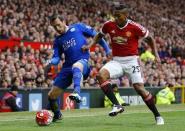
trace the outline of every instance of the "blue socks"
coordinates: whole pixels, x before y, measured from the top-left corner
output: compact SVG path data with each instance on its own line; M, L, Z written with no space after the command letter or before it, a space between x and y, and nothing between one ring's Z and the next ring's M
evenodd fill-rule
M56 117L61 115L60 108L60 97L56 98L58 99L52 99L48 98L49 102L49 106L52 111L54 113L54 117L55 115Z
M74 88L74 92L78 93L79 95L80 93L80 87L81 89L80 85L82 77L82 73L80 69L76 67L75 67L72 69L73 75Z

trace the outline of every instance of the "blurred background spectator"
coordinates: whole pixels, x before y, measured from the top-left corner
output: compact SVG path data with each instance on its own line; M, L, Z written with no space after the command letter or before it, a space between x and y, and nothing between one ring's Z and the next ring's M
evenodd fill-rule
M16 103L16 99L18 92L18 87L16 85L15 80L14 83L10 88L9 91L4 94L2 99L0 101L0 112L11 112L22 111L22 109L18 107L18 105Z
M168 84L170 85L167 86L163 89L159 91L156 95L156 104L164 104L168 105L174 103L175 101L175 97L174 93L172 89L173 85Z

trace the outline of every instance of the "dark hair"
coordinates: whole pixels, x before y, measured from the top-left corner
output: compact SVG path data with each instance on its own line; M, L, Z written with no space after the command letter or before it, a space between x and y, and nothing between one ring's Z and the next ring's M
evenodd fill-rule
M115 11L125 12L125 11L129 12L130 11L130 7L128 5L122 4L118 4L120 5L115 5L114 8Z
M49 17L49 20L52 22L58 18L62 21L64 21L64 17L60 15L56 14L53 14L53 15Z

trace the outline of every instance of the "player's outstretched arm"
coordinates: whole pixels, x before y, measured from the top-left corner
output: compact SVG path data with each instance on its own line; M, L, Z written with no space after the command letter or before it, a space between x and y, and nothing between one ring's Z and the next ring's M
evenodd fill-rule
M92 46L100 41L103 37L102 35L101 37L101 33L99 33L95 35L92 42L89 44L82 47L82 50L85 51L89 50Z
M160 63L161 62L160 57L159 58L158 52L155 41L154 40L152 37L153 36L148 35L145 39L144 37L144 41L148 43L147 44L151 47L152 51L156 58L156 62Z
M107 56L111 54L111 51L106 41L104 39L103 40L104 34L100 33L97 33L93 40L93 44L99 43L104 49L106 53Z
M47 75L50 70L52 65L58 65L61 59L60 57L62 53L61 49L60 51L59 49L57 40L54 41L53 50L53 54L52 58L46 61L44 69L45 75L46 77Z
M98 43L104 36L102 33L97 33L93 40L94 40L94 43Z
M103 47L106 53L107 56L111 54L111 51L106 41L103 39L103 36L104 36L102 33L98 33L98 35L97 38L95 37L95 41L96 43L98 42ZM96 39L97 39L97 40Z
M82 51L86 51L90 49L93 45L99 43L104 49L106 53L106 55L108 55L112 52L111 51L107 43L103 38L104 35L100 33L97 33L94 37L92 42L90 44L86 45L85 44L82 48Z
M111 53L109 52L111 52L109 47L105 40L103 38L104 35L102 33L98 33L91 27L83 23L79 23L78 25L77 23L78 28L83 32L83 34L87 35L85 36L93 37L93 41L89 44L88 45L84 45L81 49L83 50L81 51L87 51L95 44L99 43L104 49L107 55Z

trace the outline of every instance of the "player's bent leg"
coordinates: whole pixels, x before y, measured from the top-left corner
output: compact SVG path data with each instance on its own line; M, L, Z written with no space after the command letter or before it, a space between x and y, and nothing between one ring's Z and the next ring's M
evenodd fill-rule
M162 125L164 124L164 120L161 116L156 107L155 104L154 98L151 93L147 91L144 87L143 83L137 83L133 84L133 85L137 93L141 96L145 103L152 112L153 112L156 122L157 125Z
M54 114L53 121L54 122L58 120L61 120L62 118L62 114L60 110L60 101L59 96L61 95L62 91L63 90L55 86L49 91L48 95L49 105L50 110L51 109Z
M109 116L115 116L119 113L122 113L124 110L124 108L120 105L113 92L112 86L109 80L110 76L108 70L104 69L100 70L100 71L97 77L97 78L100 84L100 86L105 95L108 97L113 104L114 105L112 111L109 112Z
M82 101L81 98L80 94L81 86L80 87L82 78L83 77L82 74L81 70L77 67L75 67L71 70L73 71L73 75L74 89L73 93L69 95L69 99L75 101L76 103L80 103Z
M83 74L83 69L86 63L86 61L80 60L74 64L72 68L73 78L74 87L74 91L73 93L69 95L69 98L74 101L76 101L76 103L80 103L81 101L80 91L81 89L81 84L83 79L83 75L82 72Z

